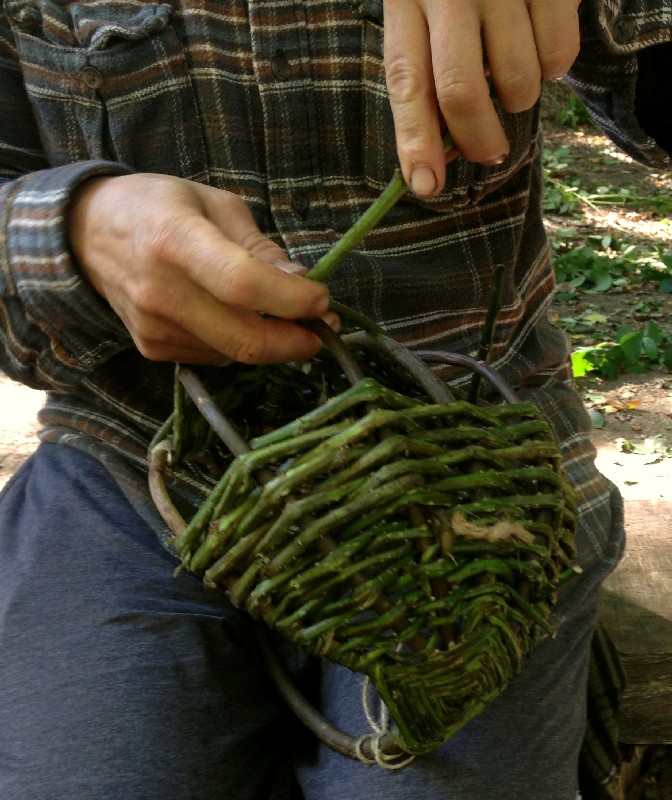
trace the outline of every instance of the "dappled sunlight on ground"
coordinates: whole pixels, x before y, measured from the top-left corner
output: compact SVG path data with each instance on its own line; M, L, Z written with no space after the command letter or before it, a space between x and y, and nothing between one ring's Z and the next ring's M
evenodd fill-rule
M0 373L0 488L4 485L18 467L33 451L37 445L37 428L36 415L44 400L44 394L11 381Z

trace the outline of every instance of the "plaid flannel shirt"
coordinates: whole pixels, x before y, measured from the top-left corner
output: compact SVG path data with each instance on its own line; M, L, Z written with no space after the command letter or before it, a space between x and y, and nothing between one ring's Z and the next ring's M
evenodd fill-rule
M369 205L389 179L396 165L394 134L383 69L382 0L174 0L164 3L112 0L72 3L55 0L4 0L0 22L0 367L15 379L50 391L41 416L42 438L84 448L108 464L140 511L157 524L145 486L146 445L172 407L172 365L147 362L138 354L120 320L84 280L69 251L63 223L73 191L88 177L138 171L168 173L234 191L247 202L262 230L281 244L292 258L310 267ZM567 473L579 493L581 508L579 539L581 565L611 567L618 557L622 539L613 487L594 469L588 421L571 383L566 337L547 320L554 284L541 214L541 176L538 108L517 115L499 111L513 149L501 167L484 167L459 159L449 165L445 192L427 203L410 197L399 204L329 280L332 295L376 320L406 345L473 353L478 346L495 267L505 269L505 288L492 351L493 364L524 398L533 399L548 415L563 449ZM638 126L632 111L639 48L671 39L672 10L664 0L584 0L581 13L585 46L572 75L606 129L631 154L657 167L669 163L667 157ZM206 485L194 469L184 473L183 489L196 501ZM459 386L468 376L446 372Z

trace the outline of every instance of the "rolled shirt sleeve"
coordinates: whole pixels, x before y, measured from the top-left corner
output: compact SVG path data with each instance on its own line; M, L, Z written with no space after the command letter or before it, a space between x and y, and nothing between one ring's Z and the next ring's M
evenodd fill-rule
M0 365L9 376L38 388L65 390L76 384L100 363L133 343L119 318L89 284L74 261L69 248L65 225L68 207L74 192L87 179L103 175L125 174L129 170L121 165L105 162L86 162L34 172L0 185L0 292L6 317L1 334Z

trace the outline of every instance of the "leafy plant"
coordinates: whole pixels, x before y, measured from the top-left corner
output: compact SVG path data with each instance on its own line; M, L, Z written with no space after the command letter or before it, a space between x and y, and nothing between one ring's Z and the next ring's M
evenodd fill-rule
M608 379L613 379L624 373L640 373L647 369L665 367L672 370L672 335L666 335L652 319L640 330L635 330L625 327L619 329L614 341L601 343L593 346L578 348L572 355L572 364L575 377L580 378L589 373L595 373Z
M563 146L545 148L543 156L545 187L543 206L545 213L568 217L568 227L554 230L551 238L552 258L558 284L557 303L570 303L559 316L556 323L568 332L574 342L573 364L576 377L588 375L610 378L651 369L672 369L672 327L669 312L669 297L672 293L672 250L668 242L650 240L634 244L615 235L585 236L588 221L583 213L604 220L604 208L621 215L626 211L636 212L636 217L659 218L656 229L664 228L672 214L672 193L663 177L646 186L623 183L632 172L622 173L616 157L606 147L584 146L584 134L567 132ZM561 99L562 107L554 112L556 122L569 127L577 127L590 119L586 109L576 97ZM620 293L620 299L601 299L600 294ZM571 144L578 135L583 146ZM597 166L594 171L587 166L593 163ZM607 169L613 166L613 179Z
M597 249L593 246L587 244L569 250L565 252L557 252L554 257L554 268L558 282L566 283L575 288L581 287L585 293L596 293L603 292L615 286L628 284L627 276L632 270L632 264L623 254L609 253ZM611 243L610 236L600 241L600 245L609 247Z
M586 293L602 292L614 287L624 287L635 281L650 281L658 284L658 290L664 293L672 293L672 251L665 252L659 243L648 247L638 246L626 241L620 241L612 236L589 236L579 240L573 230L567 229L557 232L552 244L553 262L558 282L568 284L575 289L579 288Z
M561 215L566 215L574 211L580 199L578 192L578 185L570 185L555 179L547 173L545 177L545 186L542 204L543 211L547 213L553 213Z
M577 171L569 145L563 145L556 148L545 147L543 155L544 183L543 211L564 215L570 214L582 205L596 210L604 206L621 208L640 212L644 211L653 216L664 218L672 216L672 194L666 190L655 190L644 193L638 188L605 184L590 185L575 175L567 174Z
M555 113L555 120L558 124L569 127L575 128L581 125L594 124L592 119L586 107L579 97L571 94L567 99L566 105Z
M542 206L544 212L550 212L563 215L571 213L580 201L580 185L578 179L572 178L563 181L557 176L562 174L569 167L569 149L566 145L554 149L546 148L543 155L545 185Z
M647 264L642 273L643 278L648 281L657 282L659 291L668 294L672 293L672 251L660 255L660 261Z

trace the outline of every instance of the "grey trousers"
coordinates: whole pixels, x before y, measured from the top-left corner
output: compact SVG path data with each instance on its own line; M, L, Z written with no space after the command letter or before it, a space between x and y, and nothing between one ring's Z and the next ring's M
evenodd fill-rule
M543 640L505 693L438 751L397 772L362 765L317 745L311 737L302 735L264 673L246 617L188 573L173 574L176 564L95 458L63 446L45 444L12 479L0 497L0 798L13 800L269 800L276 775L289 765L297 775L307 800L574 800L577 792L577 758L585 722L585 687L590 638L594 627L599 579L584 576L556 639ZM347 731L363 734L368 728L361 706L361 677L327 663L321 668L321 700L326 716ZM299 681L312 679L316 662L289 651L285 659Z

